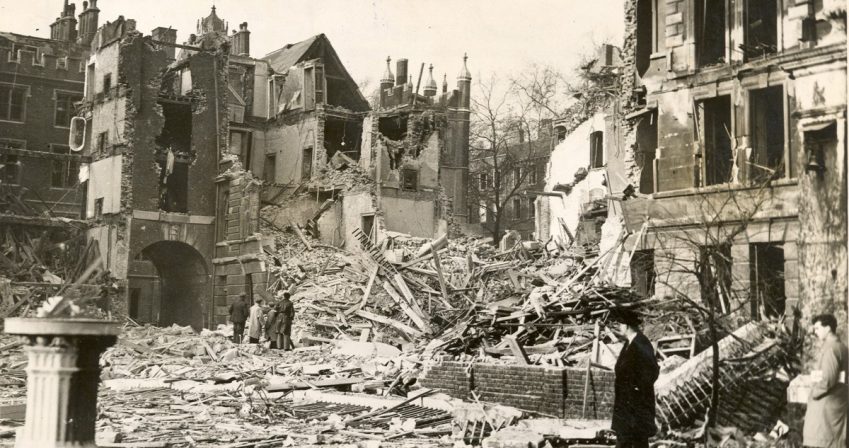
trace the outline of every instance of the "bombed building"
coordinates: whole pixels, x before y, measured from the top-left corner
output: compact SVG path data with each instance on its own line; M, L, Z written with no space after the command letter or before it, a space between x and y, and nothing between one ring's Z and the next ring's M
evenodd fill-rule
M632 235L625 244L641 263L633 268L640 277L654 279L657 296L710 296L721 313L740 313L752 319L780 315L799 306L806 320L819 312L836 312L845 323L846 272L846 229L845 136L846 86L845 7L837 2L761 2L753 1L703 2L634 0L627 3L624 60L629 69L624 81L625 174L637 197L622 201L626 226ZM696 274L709 265L716 281L700 286Z

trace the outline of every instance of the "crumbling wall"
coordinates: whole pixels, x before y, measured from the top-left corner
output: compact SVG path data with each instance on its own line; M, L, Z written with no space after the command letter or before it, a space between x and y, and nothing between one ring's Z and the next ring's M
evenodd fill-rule
M589 383L585 382L586 368L569 368L545 366L530 366L476 363L472 364L452 361L430 364L419 380L424 387L438 389L456 398L469 399L473 390L481 401L492 402L562 418L609 419L612 415L614 376L612 371L592 369ZM587 393L586 406L584 411L584 394L585 388Z

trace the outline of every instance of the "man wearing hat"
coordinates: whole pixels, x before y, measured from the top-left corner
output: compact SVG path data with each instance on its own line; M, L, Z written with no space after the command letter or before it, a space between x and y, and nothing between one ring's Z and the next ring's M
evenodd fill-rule
M620 331L627 339L615 364L615 393L611 428L617 435L617 448L647 448L649 438L655 434L657 430L655 423L655 404L654 383L658 377L659 369L651 343L646 336L639 331L640 320L636 313L630 310L624 309L614 313L612 318L620 324Z

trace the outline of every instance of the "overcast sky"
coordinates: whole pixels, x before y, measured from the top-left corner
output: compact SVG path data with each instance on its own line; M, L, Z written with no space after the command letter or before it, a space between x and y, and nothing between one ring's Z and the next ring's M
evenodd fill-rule
M509 76L532 64L549 65L564 71L570 70L597 44L607 41L621 47L623 24L623 0L214 0L218 15L229 23L229 29L237 29L240 22L248 22L251 33L251 56L260 57L285 45L322 33L327 35L349 71L358 82L368 79L374 88L384 70L386 57L409 59L414 81L421 63L434 64L434 76L441 83L442 73L448 73L449 85L453 87L462 63L463 52L468 52L470 72L477 78L495 72ZM183 42L195 31L197 20L209 14L213 0L99 0L100 25L121 15L136 20L139 30L147 34L157 26L174 27L178 32L178 42ZM49 38L49 26L62 9L62 0L0 0L0 30ZM77 4L76 15L82 11L82 0L70 0Z

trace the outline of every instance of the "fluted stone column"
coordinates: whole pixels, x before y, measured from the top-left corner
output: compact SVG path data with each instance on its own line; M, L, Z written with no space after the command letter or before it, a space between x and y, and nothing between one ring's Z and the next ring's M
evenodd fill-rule
M94 448L97 392L100 371L98 358L110 346L116 342L120 329L118 322L87 319L11 318L5 320L5 333L26 337L30 344L24 349L28 356L26 420L24 426L17 433L15 448Z

